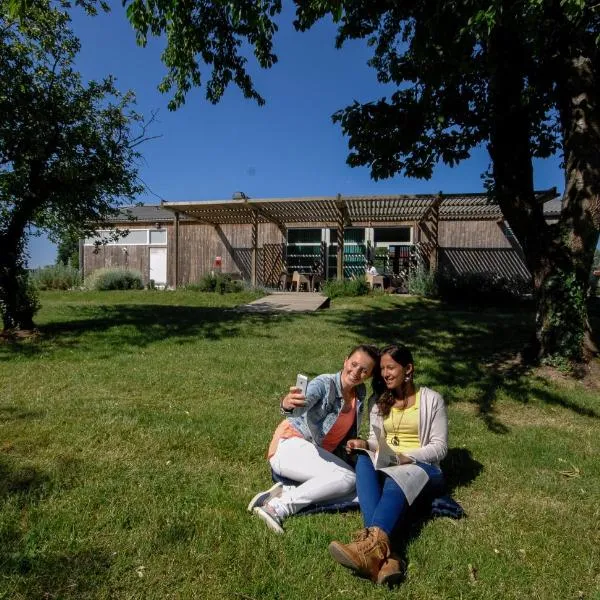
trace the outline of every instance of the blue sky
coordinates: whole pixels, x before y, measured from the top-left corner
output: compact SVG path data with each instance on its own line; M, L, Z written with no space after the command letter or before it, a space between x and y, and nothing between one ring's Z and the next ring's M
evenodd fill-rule
M331 22L322 22L305 34L293 31L291 14L283 15L274 48L280 60L271 70L262 71L250 60L249 67L259 91L268 102L263 108L246 99L232 86L217 106L204 100L204 87L191 91L184 106L175 112L167 111L168 97L158 92L157 87L165 71L160 59L161 40L151 40L147 48L138 47L122 7L116 3L111 13L92 18L80 12L73 12L73 27L83 44L77 65L86 80L114 74L120 90L133 89L137 97L137 110L146 115L158 110L157 120L149 134L162 136L141 146L143 158L139 174L150 190L138 198L145 203L157 204L161 199L175 200L229 199L234 191L242 191L252 197L281 197L348 194L479 192L483 190L481 176L490 161L484 149L474 153L471 159L454 168L439 165L430 181L398 177L378 182L372 181L366 168L352 169L346 165L347 143L338 126L331 123L331 114L356 100L365 102L390 93L376 81L375 72L365 64L371 53L363 42L350 43L341 50L334 49L335 28ZM558 166L558 159L536 162L535 183L539 189L555 186L562 192L563 175ZM44 236L30 239L30 267L54 263L56 254L55 247Z

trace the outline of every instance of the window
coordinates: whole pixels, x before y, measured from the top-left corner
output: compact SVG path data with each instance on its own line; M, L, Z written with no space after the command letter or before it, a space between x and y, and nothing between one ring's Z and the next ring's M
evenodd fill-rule
M93 237L89 237L84 240L84 245L91 246L97 243L112 245L166 245L167 241L167 235L166 230L159 229L130 229L127 234L118 238L117 240L111 239L111 230L100 230L97 235Z
M297 270L301 272L311 272L315 264L320 262L322 253L321 238L322 240L322 230L317 228L309 229L289 229L288 234L287 257L287 262L289 270Z
M159 230L150 230L149 233L150 238L149 243L152 245L165 245L167 242L167 232L163 228Z
M366 232L365 228L348 227L344 229L344 277L363 275L365 271L366 257L367 251L365 242L366 238ZM337 230L332 228L329 232L331 242L329 246L328 257L328 267L327 272L329 278L335 278L337 271Z
M389 245L390 243L395 245L402 244L407 244L411 243L411 234L412 232L411 227L387 227L383 228L374 228L374 241L376 245Z
M288 244L320 244L321 240L321 229L288 229Z

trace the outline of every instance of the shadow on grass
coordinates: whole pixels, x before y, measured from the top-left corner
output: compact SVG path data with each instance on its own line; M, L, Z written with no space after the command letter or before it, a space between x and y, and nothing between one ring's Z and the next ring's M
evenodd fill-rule
M70 552L64 549L58 554L45 554L38 549L44 546L36 542L36 533L30 529L28 515L32 507L40 502L52 481L50 476L31 466L18 466L0 455L0 502L11 500L16 509L13 519L6 519L0 528L0 578L3 582L2 589L6 594L9 589L13 595L5 597L41 598L79 598L88 597L106 575L110 566L110 557L101 549L86 549L80 552Z
M45 489L50 479L47 475L30 466L16 466L0 457L0 500L4 499L10 496L18 495L29 500L38 500Z
M476 405L479 416L490 431L499 434L508 433L509 429L498 417L496 407L497 399L505 395L525 404L534 398L546 404L561 406L583 416L599 419L600 413L592 407L567 398L564 394L545 385L543 380L532 375L531 370L517 359L519 353L525 346L533 329L534 314L529 310L499 312L492 309L473 312L450 308L434 301L415 301L369 310L341 310L330 314L327 318L334 326L351 330L361 339L368 340L380 346L395 343L407 344L413 351L417 365L417 378L420 383L442 391L447 402L468 402ZM420 364L426 365L420 374L419 369Z
M31 599L69 598L78 599L92 597L101 583L107 579L111 563L111 557L103 549L91 548L78 552L64 552L49 556L31 555L27 552L26 541L22 540L20 546L14 547L10 553L0 552L0 575L4 580L5 589L14 579L14 593L24 598Z
M5 422L21 420L31 420L40 418L45 415L45 411L35 410L36 411L28 410L24 410L20 408L12 406L0 406L0 419Z
M6 361L21 356L34 356L44 352L49 344L54 348L86 349L95 346L97 335L102 333L102 346L117 344L144 347L166 339L170 339L182 344L195 342L199 337L209 340L236 337L244 334L247 327L253 327L253 336L266 336L263 324L273 319L272 314L252 313L243 313L231 308L131 304L127 305L74 306L63 309L72 311L74 318L50 323L41 327L35 339L29 340L7 341L0 345L0 360ZM290 314L277 314L278 323L293 318Z
M447 455L441 464L441 468L444 474L447 489L449 494L453 494L457 488L467 486L479 476L484 469L483 465L472 457L471 451L465 448L449 448Z

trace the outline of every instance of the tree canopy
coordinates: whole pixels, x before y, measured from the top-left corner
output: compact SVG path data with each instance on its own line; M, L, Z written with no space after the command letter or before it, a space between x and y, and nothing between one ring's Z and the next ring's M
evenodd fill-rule
M133 93L120 94L112 77L83 84L73 65L80 43L70 30L68 13L45 4L30 7L18 21L9 16L6 1L0 0L0 78L3 83L0 93L0 245L0 304L5 328L32 327L31 312L24 304L24 241L29 227L34 226L56 239L68 232L91 233L93 224L114 213L119 205L134 198L142 188L137 177L138 144L144 139L145 131L142 117L133 110Z

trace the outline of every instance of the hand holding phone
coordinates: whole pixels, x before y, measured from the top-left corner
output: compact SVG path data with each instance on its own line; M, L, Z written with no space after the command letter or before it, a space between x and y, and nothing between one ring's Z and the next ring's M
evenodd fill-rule
M296 384L296 388L299 388L304 396L306 395L307 388L308 382L308 377L304 375L300 374L297 375Z
M298 373L295 386L291 387L288 393L281 401L280 406L283 413L294 410L294 409L303 407L306 405L306 401L305 397L308 383L308 377Z

